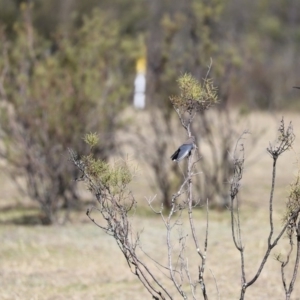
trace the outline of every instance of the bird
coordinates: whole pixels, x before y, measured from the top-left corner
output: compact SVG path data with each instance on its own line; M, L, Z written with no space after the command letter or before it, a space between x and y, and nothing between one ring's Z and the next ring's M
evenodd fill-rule
M190 156L192 150L194 146L195 140L194 136L191 136L188 140L177 149L171 157L172 160L175 161L179 162L180 161L187 156Z
M300 87L295 86L295 87L292 88L300 89Z

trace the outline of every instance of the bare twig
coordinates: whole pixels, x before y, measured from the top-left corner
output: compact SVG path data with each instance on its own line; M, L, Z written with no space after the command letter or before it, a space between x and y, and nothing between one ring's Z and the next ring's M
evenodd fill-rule
M213 277L215 283L216 289L217 290L218 300L220 300L220 295L218 286L217 281L214 274L211 269L209 269Z
M281 271L282 281L286 296L286 299L290 299L294 286L299 266L300 246L300 226L299 211L300 207L299 203L300 199L299 188L299 171L296 179L290 186L290 192L287 203L288 214L285 218L286 224L287 225L286 230L287 235L289 239L290 248L285 261L281 260L280 255L276 256L277 260L281 262ZM285 274L285 269L290 262L290 258L292 254L294 247L294 242L293 240L296 236L296 245L297 249L295 262L291 280L289 285L287 288L287 284Z
M239 209L239 199L238 195L240 186L240 182L242 178L243 174L244 166L244 146L241 142L246 134L248 134L248 131L244 131L238 139L234 150L233 159L234 169L230 187L231 205L230 209L231 213L231 223L232 235L235 246L240 253L241 265L241 271L242 287L246 282L245 274L244 257L244 247L242 242L241 229ZM236 200L236 209L237 220L235 223L234 208L234 200ZM240 146L240 156L237 152L238 150L238 146Z
M207 80L211 71L212 66L213 62L212 58L210 58L210 62L208 66L206 67L208 68L205 78L205 82Z
M232 235L235 246L239 251L241 256L242 284L240 299L244 299L246 289L250 286L257 280L269 257L271 250L275 247L292 220L297 216L300 210L300 207L291 212L290 216L280 232L272 242L272 238L274 233L273 208L273 203L276 175L276 164L279 156L287 150L291 149L293 143L295 138L291 123L289 125L286 130L283 118L282 118L279 130L279 136L275 145L270 145L267 150L273 158L272 175L272 182L269 201L269 217L270 231L267 240L267 248L256 273L252 279L248 281L246 280L244 256L244 249L241 237L241 228L239 214L238 194L240 186L239 182L242 178L244 161L244 149L243 145L241 146L242 158L234 159L234 172L231 184L231 219ZM236 230L235 229L235 223L233 209L233 202L236 198L237 213ZM285 290L287 291L283 270L282 273L282 278ZM289 255L286 263L289 261ZM282 268L286 265L283 263ZM236 145L235 151L236 153L237 146ZM296 274L297 270L293 273ZM296 275L292 278L294 279ZM292 249L291 247L290 254Z
M296 229L297 235L297 245L296 260L294 266L294 268L291 282L290 283L289 288L286 294L286 299L289 300L291 296L294 286L296 280L297 274L299 268L300 252L300 219L298 222L297 231Z
M127 262L132 273L136 275L147 290L151 294L153 298L159 300L172 299L172 297L165 287L160 282L149 268L139 257L135 249L139 243L139 235L134 240L131 230L131 225L128 218L128 212L135 206L135 201L130 191L126 191L126 182L128 182L127 173L121 173L115 178L119 178L120 183L109 180L116 171L115 170L109 171L106 165L99 161L95 161L91 156L86 157L82 160L71 150L69 150L71 159L75 166L81 171L82 175L79 179L84 181L87 185L89 190L95 195L98 201L99 207L92 207L87 210L87 215L92 222L108 234L114 237ZM101 213L104 222L100 224L91 216L94 210ZM153 199L148 199L150 207ZM100 170L99 174L94 170Z

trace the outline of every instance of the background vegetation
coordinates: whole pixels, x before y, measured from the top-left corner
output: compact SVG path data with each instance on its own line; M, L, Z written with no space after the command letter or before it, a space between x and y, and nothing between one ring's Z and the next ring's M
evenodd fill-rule
M6 245L2 256L7 259L6 253L14 253L3 269L7 272L12 267L10 262L21 259L23 276L31 276L34 269L26 273L26 264L38 252L40 264L52 253L66 269L64 260L42 236L43 228L17 227L21 234L12 234L15 225L63 223L68 220L73 224L82 219L84 208L93 200L75 180L80 175L69 161L68 148L72 147L81 155L90 151L82 139L86 133L98 133L99 141L92 151L100 160L111 161L118 157L125 157L139 164L140 175L130 184L138 199L157 193L159 201L170 207L171 196L181 183L181 169L168 158L186 138L168 98L178 93L176 79L187 71L200 80L205 77L211 60L210 75L218 89L219 104L198 116L191 129L196 138L199 153L203 159L198 164L203 173L196 184L197 194L203 199L208 198L212 206L222 210L229 205L229 187L227 183L232 173L230 152L237 138L245 128L252 131L246 156L250 157L247 163L253 177L241 192L245 207L251 214L261 209L260 195L265 192L264 180L269 174L263 159L263 150L274 135L268 135L277 125L284 111L299 111L299 91L291 88L300 84L299 68L300 36L300 2L296 0L286 1L256 0L252 1L220 0L207 1L155 0L67 0L63 1L53 0L0 0L0 141L2 193L0 199L2 229L1 236ZM134 110L132 106L136 61L145 55L147 63L146 110ZM290 181L294 167L292 157L284 163L291 169L279 171L280 197L284 195L286 186ZM13 296L14 285L10 279L14 277L12 273L7 274L8 299ZM32 287L35 283L29 280L19 283L29 299L34 289L25 290L28 283ZM23 248L26 258L17 258L21 251L25 231L31 244ZM50 298L57 293L58 281L48 286ZM225 224L228 218L215 212L215 218ZM76 235L70 226L62 240L69 235ZM144 205L137 214L148 215ZM78 297L87 296L83 285ZM297 137L297 117L292 115ZM38 244L33 244L35 231L39 240ZM68 282L71 292L77 283ZM59 270L54 269L49 277L56 276ZM97 277L104 275L92 268ZM96 246L91 242L90 255ZM249 219L247 224L254 227ZM78 249L82 247L79 240Z

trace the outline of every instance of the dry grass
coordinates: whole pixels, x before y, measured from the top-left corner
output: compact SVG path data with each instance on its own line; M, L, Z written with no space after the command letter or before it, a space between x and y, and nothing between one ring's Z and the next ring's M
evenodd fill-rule
M113 240L87 221L84 210L73 214L73 222L63 227L47 226L16 225L9 221L19 219L25 212L15 209L1 212L0 217L1 226L0 231L0 273L1 299L150 299L149 295L129 270L125 261ZM246 167L242 190L242 226L244 241L246 248L246 264L247 280L251 277L257 269L266 247L266 236L268 232L268 195L270 187L271 169L272 161L265 150L269 142L274 140L281 115L269 115L262 113L251 114L249 125L243 120L239 126L241 132L246 128L250 129L254 134L263 128L267 129L254 150L248 150L247 145L251 147L251 136L246 144L246 157L249 162ZM217 299L217 292L211 270L216 278L221 299L239 299L240 275L239 256L233 245L230 230L229 212L210 211L209 248L206 276L209 299ZM132 220L135 228L144 230L142 237L143 248L162 263L166 263L165 230L159 217L152 216L144 204L143 196L150 194L149 190L141 172L133 189L136 193L138 202L143 208ZM280 264L271 256L259 280L247 290L246 299L285 299L280 277ZM288 185L297 169L295 153L291 151L282 156L278 163L277 186L275 197L275 216L278 231ZM1 208L14 203L17 195L8 179L2 181ZM205 214L198 210L195 217L198 234L201 241L205 228ZM193 273L197 271L198 259L191 244L187 250L189 254L189 264ZM293 120L295 134L300 133L300 124L298 115L285 113L285 121ZM292 299L300 299L300 279L296 283ZM287 253L284 240L274 252ZM300 139L296 139L295 152L300 148ZM35 213L35 208L26 212L29 216Z

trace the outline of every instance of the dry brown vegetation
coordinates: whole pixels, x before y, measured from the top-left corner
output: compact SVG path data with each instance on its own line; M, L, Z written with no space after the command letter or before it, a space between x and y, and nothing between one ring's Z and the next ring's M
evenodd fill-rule
M33 207L24 211L13 200L19 197L9 182L1 175L2 186L0 222L1 299L151 299L148 293L130 272L124 259L116 245L114 240L89 222L85 214L85 208L72 213L72 223L64 227L56 226L48 227L36 225L32 226L28 223L33 222L37 210ZM266 238L268 230L268 198L270 187L272 161L266 150L269 142L274 140L282 114L271 114L256 112L247 117L248 125L242 120L239 125L241 132L246 128L255 133L264 130L256 146L251 150L251 134L245 143L246 153L245 171L241 191L242 210L241 214L243 239L245 246L246 271L251 278L256 271L262 255L266 249ZM229 211L220 212L211 210L210 215L207 267L205 275L207 292L210 299L219 299L213 275L216 279L221 299L238 299L240 283L239 255L232 242ZM141 241L144 250L162 263L166 261L165 231L161 220L150 212L143 197L153 193L145 179L145 170L141 167L139 175L135 180L132 188L140 207L132 219L135 231L143 229ZM296 163L300 140L296 138L293 150L286 153L279 159L274 204L275 232L279 232L288 186L298 168ZM280 274L280 264L272 257L267 263L260 278L247 292L246 299L284 299L284 294ZM205 233L205 212L196 210L195 223L200 239ZM285 121L292 120L296 136L300 129L300 125L297 114L284 113ZM300 282L298 277L291 300L300 298ZM197 254L192 247L188 251L190 267L196 260ZM275 248L271 255L281 252L284 256L288 252L282 243Z
M180 206L181 202L171 201L182 182L188 182L190 188L186 198L190 208L193 202L190 165L185 173L186 161L177 166L169 157L186 138L170 102L178 91L175 82L179 75L189 72L199 81L209 73L217 87L219 104L201 116L187 134L194 135L202 157L198 166L202 172L193 183L195 196L210 200L208 251L207 261L200 254L200 264L193 242L203 248L206 226L206 213L200 209L195 209L194 220L200 246L188 235L185 251L189 261L180 261L193 277L205 283L209 299L238 299L241 288L241 273L239 253L233 243L231 231L229 185L233 170L229 154L235 139L246 129L253 133L244 140L246 161L239 198L241 202L241 227L245 252L245 270L249 281L256 273L268 245L270 194L272 175L272 159L265 149L276 139L278 126L283 114L287 123L292 120L296 137L300 132L300 125L297 114L258 112L254 109L278 110L299 108L299 91L291 87L300 84L298 76L300 35L299 0L274 2L270 0L222 1L101 0L29 1L0 0L0 155L1 179L0 215L0 299L132 299L151 298L145 288L131 272L114 240L90 222L84 212L96 202L82 184L78 190L73 179L79 174L71 172L72 165L68 160L67 147L84 156L88 150L82 140L83 134L99 132L100 148L92 150L96 158L106 163L128 154L128 161L139 164L139 171L130 186L137 201L137 211L130 214L134 232L142 231L141 244L147 254L172 271L172 265L166 243L166 229L159 215L155 215L148 206L145 198L157 194L155 208L163 202L165 207ZM284 260L288 254L289 239L285 238L274 250L257 282L247 290L246 299L281 299L285 297L280 274L280 264L274 257L280 252ZM290 184L300 167L297 159L300 140L296 139L293 149L283 154L278 160L274 204L275 237L287 215L285 202ZM132 110L132 85L135 75L134 63L142 58L147 61L146 111ZM173 296L174 287L150 260L149 265ZM174 256L181 251L182 239L173 228ZM299 299L300 289L298 278L291 299ZM11 179L17 180L28 194L21 195ZM291 258L286 276L289 283L294 262ZM197 266L206 261L204 280ZM47 223L60 224L64 221L70 221L64 226L41 226ZM190 286L183 285L184 292L195 285L189 279ZM117 171L112 181L119 182ZM191 221L186 214L181 221ZM117 229L119 219L112 221ZM112 200L111 190L104 185ZM212 60L209 69L207 73L206 64ZM86 163L93 156L85 156Z

